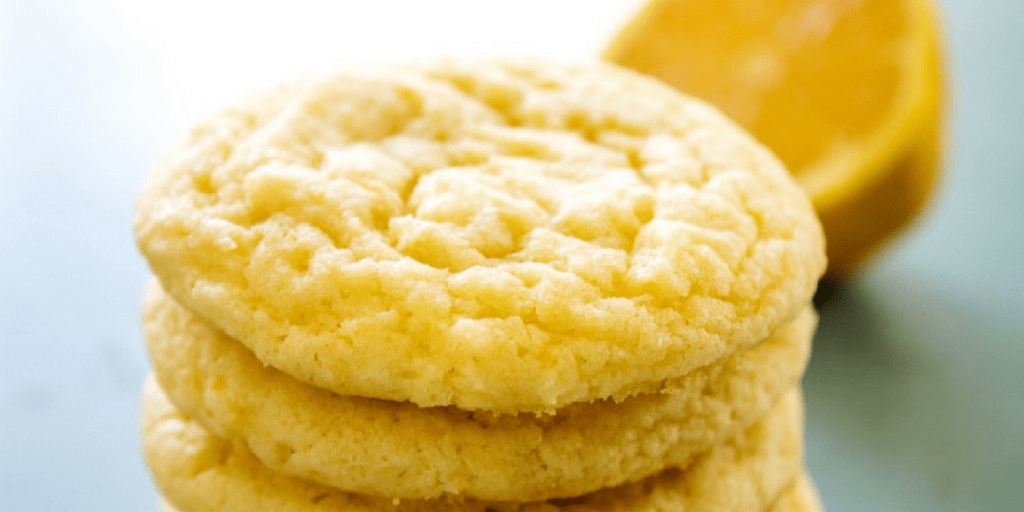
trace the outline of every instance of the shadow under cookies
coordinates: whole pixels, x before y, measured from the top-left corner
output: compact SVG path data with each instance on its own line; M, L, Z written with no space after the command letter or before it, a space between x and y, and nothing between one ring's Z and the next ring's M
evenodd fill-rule
M1015 326L998 320L959 296L908 278L886 281L860 281L841 286L825 284L816 301L821 319L804 385L808 408L807 459L829 510L1019 510L1024 502L1024 445L1018 437L1024 426L1024 334ZM1016 357L1006 352L1016 346ZM841 506L859 502L859 508Z

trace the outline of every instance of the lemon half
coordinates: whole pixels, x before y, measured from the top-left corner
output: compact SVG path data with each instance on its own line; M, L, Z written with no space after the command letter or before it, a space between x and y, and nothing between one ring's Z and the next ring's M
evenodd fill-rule
M613 39L603 58L658 78L683 91L713 103L773 150L810 194L825 230L831 278L852 276L881 247L921 212L934 192L940 166L942 99L941 33L935 9L928 0L653 0Z

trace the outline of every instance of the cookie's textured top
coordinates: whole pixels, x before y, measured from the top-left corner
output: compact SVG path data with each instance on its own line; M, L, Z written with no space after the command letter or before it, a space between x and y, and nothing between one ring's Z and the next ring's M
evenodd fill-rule
M816 317L811 306L763 342L665 384L661 392L632 396L619 403L608 401L574 404L559 409L555 415L507 415L462 411L451 407L421 408L409 403L337 395L305 384L258 362L249 350L188 313L153 286L145 308L145 335L156 378L176 409L205 426L214 435L243 444L268 468L356 493L401 498L435 498L448 494L492 500L532 501L578 495L640 479L668 467L685 466L696 456L759 420L784 393L798 384L809 355Z
M500 411L549 410L571 402L630 395L636 386L677 377L760 340L805 306L824 267L822 232L807 199L774 157L714 110L653 81L609 66L569 67L547 63L447 63L341 74L328 79L286 86L211 119L155 168L139 198L135 226L139 246L170 295L252 349L259 359L305 381L344 394Z

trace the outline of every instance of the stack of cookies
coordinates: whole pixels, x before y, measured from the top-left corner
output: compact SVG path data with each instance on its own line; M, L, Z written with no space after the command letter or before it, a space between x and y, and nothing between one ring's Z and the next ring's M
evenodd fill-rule
M799 389L816 320L809 301L825 265L822 231L806 196L772 155L715 110L649 79L605 65L567 66L544 62L447 62L365 69L280 87L208 120L156 167L140 195L135 226L138 243L158 279L148 289L143 325L154 372L144 390L143 433L146 458L168 509L189 512L276 511L763 511L818 510L802 461L802 401Z

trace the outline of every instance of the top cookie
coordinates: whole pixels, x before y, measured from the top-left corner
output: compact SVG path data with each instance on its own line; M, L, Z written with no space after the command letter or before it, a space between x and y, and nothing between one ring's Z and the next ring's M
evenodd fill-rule
M304 381L343 394L492 411L550 411L567 403L624 397L699 368L762 339L806 305L825 266L822 232L808 200L775 157L715 110L654 81L607 65L567 66L544 62L444 62L427 65L365 70L285 86L210 119L153 170L139 198L134 226L138 244L167 291L181 304L248 346L260 360Z

